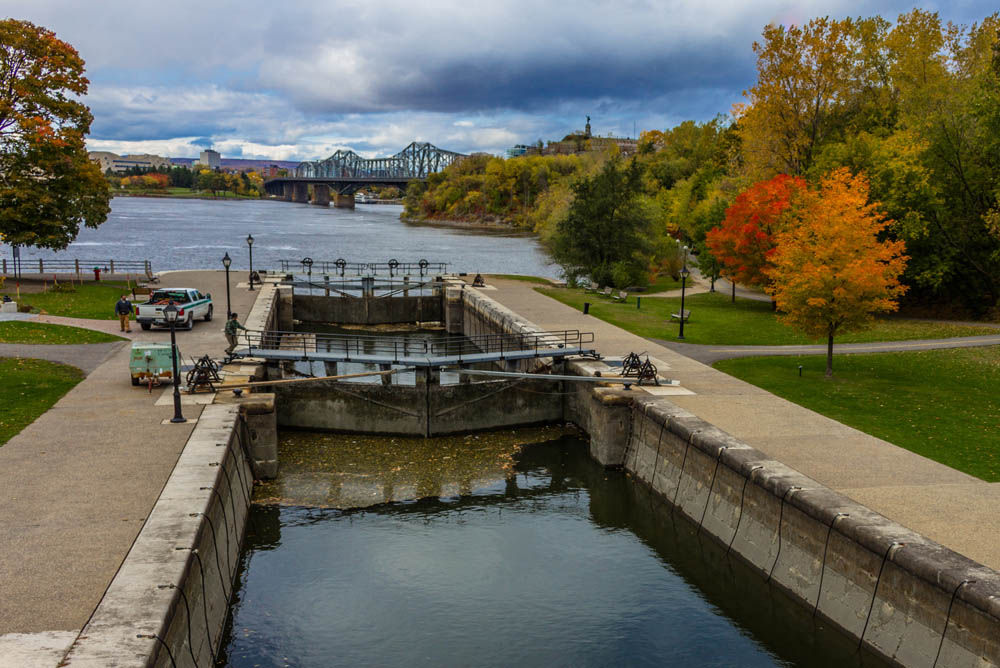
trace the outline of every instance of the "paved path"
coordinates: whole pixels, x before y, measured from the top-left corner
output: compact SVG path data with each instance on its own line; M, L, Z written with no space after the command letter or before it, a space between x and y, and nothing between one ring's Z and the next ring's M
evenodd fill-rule
M826 344L810 345L761 346L734 346L690 344L653 338L647 340L705 364L711 364L719 360L742 357L765 356L825 355L827 351ZM891 352L909 352L922 350L991 346L1000 344L1000 335L988 336L959 337L944 339L928 339L909 341L877 342L834 345L834 355Z
M994 569L1000 568L1000 483L985 482L848 427L725 374L695 360L550 299L533 290L530 284L497 279L489 283L497 288L488 295L548 330L575 329L595 332L597 349L607 355L622 355L634 351L645 351L669 365L664 375L677 379L694 395L669 397L671 401L819 482L846 495L888 517Z
M154 406L161 393L130 385L128 372L129 346L117 343L118 348L51 409L0 448L0 592L0 649L4 646L4 634L79 631L94 610L150 512L194 426L193 421L180 425L160 423L173 415L172 406ZM225 346L221 318L210 323L198 322L192 331L178 333L178 343L185 356L209 354L220 356ZM188 272L170 274L169 283L225 296L224 272ZM257 294L233 286L233 308L245 314ZM51 318L47 320L64 324L82 324L117 334L118 321L83 321ZM131 338L150 341L170 341L166 330L135 331ZM185 417L198 418L201 406L184 406Z
M41 359L70 365L79 368L88 375L100 366L113 354L124 346L127 342L109 342L107 343L51 345L43 344L14 344L0 343L0 357L15 357Z

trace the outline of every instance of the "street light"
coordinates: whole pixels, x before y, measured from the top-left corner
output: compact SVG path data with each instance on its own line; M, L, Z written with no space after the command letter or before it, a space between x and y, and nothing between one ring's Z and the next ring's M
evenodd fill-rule
M227 322L231 316L230 287L229 272L232 261L227 251L222 259L222 260L226 273L226 284L227 306Z
M683 263L681 271L682 283L682 287L680 311L680 325L678 337L679 341L684 339L684 333L685 313L684 309L686 285L686 280L690 273L690 272L686 265L688 248L685 244L683 248L684 252Z
M251 233L249 234L246 240L249 248L250 274L250 291L254 291L254 277L252 259L252 248L254 240Z
M175 338L175 331L178 314L178 308L172 303L163 309L163 314L170 328L172 353L173 375L173 392L174 416L171 420L171 423L183 423L187 421L183 416L181 412L181 402L179 388L179 374L176 343Z

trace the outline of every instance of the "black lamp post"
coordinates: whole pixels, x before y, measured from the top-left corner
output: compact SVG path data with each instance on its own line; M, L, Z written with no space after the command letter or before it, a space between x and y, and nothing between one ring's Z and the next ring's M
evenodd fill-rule
M226 273L226 284L227 306L227 322L231 315L230 287L229 272L232 261L227 251L222 259L222 260Z
M178 313L177 307L172 303L163 309L163 313L170 327L172 352L173 376L173 392L174 416L171 420L171 423L183 423L187 421L183 416L181 410L181 401L179 389L179 374L176 343L175 338L175 330Z
M688 246L683 246L684 254L682 269L681 268L682 285L682 289L680 311L680 324L678 337L679 341L684 339L684 331L685 315L684 306L685 302L686 280L690 273L690 272L686 264L687 258Z
M250 275L250 291L254 291L254 277L252 259L252 248L254 240L251 233L249 234L246 240L249 248Z

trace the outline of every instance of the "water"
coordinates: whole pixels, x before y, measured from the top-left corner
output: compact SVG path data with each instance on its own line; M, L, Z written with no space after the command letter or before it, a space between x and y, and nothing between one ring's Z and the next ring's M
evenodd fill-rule
M827 629L712 542L623 474L606 472L587 457L584 442L566 436L556 441L523 449L509 478L465 494L380 505L354 512L300 507L254 506L227 633L223 663L230 666L665 666L862 666L854 644ZM881 665L866 655L863 666Z
M525 274L552 277L559 275L534 237L511 233L506 234L404 223L398 219L403 207L394 205L359 205L355 211L267 200L228 201L115 197L109 217L97 230L85 228L67 250L59 253L29 248L21 249L26 271L31 272L32 257L92 260L151 260L154 271L173 269L222 269L221 259L228 251L235 269L246 270L249 265L247 234L254 235L254 268L277 268L281 259L297 261L307 256L317 261L343 258L350 262L386 262L393 257L401 262L431 261L452 263L448 270L456 272ZM0 244L0 253L10 259L10 249Z

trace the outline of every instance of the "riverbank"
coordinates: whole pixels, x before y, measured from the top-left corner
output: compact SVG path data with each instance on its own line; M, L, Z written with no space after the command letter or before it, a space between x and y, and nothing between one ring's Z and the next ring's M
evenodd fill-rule
M266 197L257 197L242 195L229 195L217 196L204 194L199 192L187 194L183 193L163 193L150 191L132 193L114 192L112 194L113 198L140 198L163 199L186 199L209 200L220 200L231 201L242 200L257 201L269 198Z
M517 227L508 223L488 221L471 221L436 219L423 219L405 218L401 216L400 221L410 225L470 230L499 232L509 236L538 237L535 233L529 229Z

